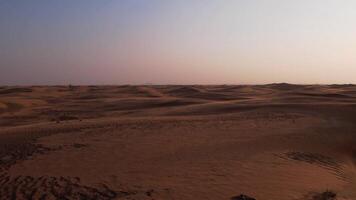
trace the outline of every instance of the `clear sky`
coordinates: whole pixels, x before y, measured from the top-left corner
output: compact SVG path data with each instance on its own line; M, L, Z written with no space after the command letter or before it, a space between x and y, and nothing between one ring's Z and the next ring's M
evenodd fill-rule
M0 0L0 84L14 85L33 84L141 84L149 83L160 84L256 84L278 82L301 83L356 83L356 0L351 0Z

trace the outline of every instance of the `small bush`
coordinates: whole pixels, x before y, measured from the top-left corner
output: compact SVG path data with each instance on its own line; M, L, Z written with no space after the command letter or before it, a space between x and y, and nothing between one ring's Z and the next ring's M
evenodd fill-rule
M328 190L327 191L320 193L317 194L313 196L313 200L336 200L336 196L337 196L335 192Z

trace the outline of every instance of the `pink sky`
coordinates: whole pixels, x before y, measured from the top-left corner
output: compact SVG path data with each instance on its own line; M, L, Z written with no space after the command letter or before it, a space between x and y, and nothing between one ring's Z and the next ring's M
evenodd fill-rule
M356 14L356 2L351 0L301 0L297 1L275 0L225 0L219 1L181 0L173 1L155 0L150 1L140 0L125 0L121 1L109 0L18 1L5 0L0 2L0 84L12 85L25 84L154 84L256 84L278 82L301 83L356 83L356 28L355 24Z

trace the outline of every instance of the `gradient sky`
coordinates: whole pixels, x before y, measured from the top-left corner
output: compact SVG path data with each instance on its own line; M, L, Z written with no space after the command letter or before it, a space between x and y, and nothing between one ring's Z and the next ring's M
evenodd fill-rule
M303 83L356 83L356 1L352 0L0 0L0 85L47 84L143 84L149 83L158 84L255 84L277 82Z

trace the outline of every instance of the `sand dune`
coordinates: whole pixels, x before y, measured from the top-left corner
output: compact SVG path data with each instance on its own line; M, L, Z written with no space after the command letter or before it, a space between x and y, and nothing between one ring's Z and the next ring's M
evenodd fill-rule
M222 199L293 200L356 199L356 136L356 85L294 85L282 83L256 86L243 85L141 86L73 86L0 87L0 199L127 199L218 200Z

